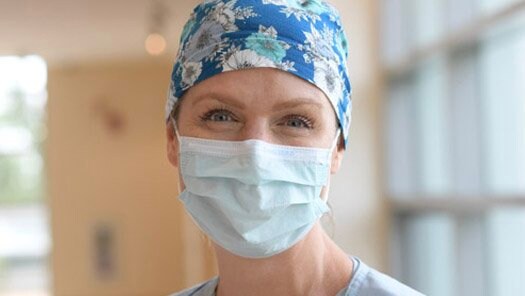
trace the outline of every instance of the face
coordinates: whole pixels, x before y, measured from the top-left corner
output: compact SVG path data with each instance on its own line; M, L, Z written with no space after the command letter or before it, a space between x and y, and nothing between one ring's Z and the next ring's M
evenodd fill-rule
M292 74L280 70L268 68L255 68L221 73L196 84L187 91L180 102L177 124L179 135L184 136L218 140L241 141L251 139L256 139L276 144L294 146L328 148L332 145L336 135L337 123L335 112L325 94L314 85ZM171 123L167 122L168 158L173 166L178 167L179 145ZM340 144L334 150L332 155L331 174L337 173L342 160L343 150ZM180 177L181 189L184 189L183 181ZM327 193L324 187L322 195Z

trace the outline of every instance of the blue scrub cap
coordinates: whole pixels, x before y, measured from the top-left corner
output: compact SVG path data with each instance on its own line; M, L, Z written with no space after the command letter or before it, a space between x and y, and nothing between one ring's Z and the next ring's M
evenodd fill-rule
M181 37L180 47L174 64L165 112L165 119L168 120L174 105L190 87L201 81L223 72L248 68L267 67L276 68L293 74L315 85L325 93L334 109L343 135L346 148L351 118L351 86L348 74L347 62L348 52L347 41L338 11L331 5L321 0L205 0L194 9L184 28Z

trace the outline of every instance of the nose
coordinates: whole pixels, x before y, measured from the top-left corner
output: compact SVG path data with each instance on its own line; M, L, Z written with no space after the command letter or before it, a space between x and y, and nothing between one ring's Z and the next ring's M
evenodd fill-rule
M262 140L266 142L272 143L272 137L270 128L265 119L259 118L261 119L256 119L247 121L239 135L239 140L249 140L251 139Z

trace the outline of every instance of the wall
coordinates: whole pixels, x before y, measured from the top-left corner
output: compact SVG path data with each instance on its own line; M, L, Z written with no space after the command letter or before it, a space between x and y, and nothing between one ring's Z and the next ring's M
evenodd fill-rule
M183 253L181 222L181 207L177 199L178 179L174 169L169 164L166 157L166 142L163 112L171 65L170 61L145 60L132 62L109 62L87 63L65 66L50 66L48 82L49 99L48 106L48 138L46 146L53 245L52 252L52 262L54 296L106 295L164 295L182 287L185 280L182 261ZM110 226L114 233L113 248L109 247L108 253L113 259L114 272L100 278L95 271L95 228L101 224Z
M388 205L383 195L382 168L382 119L381 100L383 81L380 65L379 36L379 10L378 1L352 1L340 0L331 2L340 10L343 23L348 34L350 51L349 62L353 92L352 126L350 130L349 149L346 153L341 170L333 179L330 195L330 201L334 210L335 230L334 239L348 253L358 256L371 266L385 272L389 271L388 258L389 224Z

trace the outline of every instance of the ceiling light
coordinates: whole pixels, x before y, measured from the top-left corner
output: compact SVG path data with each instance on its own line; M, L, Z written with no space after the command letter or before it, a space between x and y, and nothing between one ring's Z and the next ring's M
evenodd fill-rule
M166 47L166 42L165 38L161 35L157 33L152 33L146 38L145 45L146 50L150 55L157 56L161 54L165 51Z

